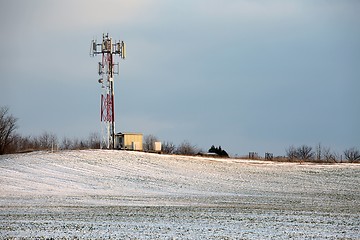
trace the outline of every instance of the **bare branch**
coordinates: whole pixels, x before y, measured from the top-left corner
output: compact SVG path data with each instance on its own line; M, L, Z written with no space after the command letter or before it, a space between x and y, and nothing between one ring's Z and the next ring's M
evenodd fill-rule
M360 151L354 147L348 149L347 148L344 152L345 157L348 161L352 163L360 160Z
M0 154L3 154L8 152L9 145L13 143L15 139L14 134L15 136L15 131L17 128L17 124L16 124L18 119L13 116L9 113L9 108L7 107L1 107L0 110Z

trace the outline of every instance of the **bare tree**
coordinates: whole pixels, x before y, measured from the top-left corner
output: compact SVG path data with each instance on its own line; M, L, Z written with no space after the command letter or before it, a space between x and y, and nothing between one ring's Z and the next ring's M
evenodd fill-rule
M14 152L29 152L35 150L33 146L32 140L30 136L23 136L17 134L16 133L15 140L14 144L12 144L15 148Z
M303 145L299 147L290 146L290 147L286 149L286 153L289 160L295 160L297 159L302 161L303 160L309 160L313 159L315 154L312 150L312 148L311 146Z
M15 153L21 151L22 151L22 146L21 144L22 138L19 134L15 133L13 134L12 134L10 142L6 147L6 152L4 153Z
M297 149L297 154L299 158L299 159L304 160L308 160L313 159L314 155L314 151L313 153L312 148L311 146L303 145L301 146Z
M98 133L94 132L92 134L91 132L88 138L88 144L89 148L94 149L99 149L100 147L100 137Z
M294 146L290 146L290 147L286 149L286 154L290 161L291 159L291 161L296 159L298 158L297 151L297 150Z
M72 144L71 149L75 150L76 148L76 150L81 149L80 144L81 146L80 141L78 138L74 138L72 141Z
M0 155L3 154L8 153L9 147L14 141L15 137L15 131L17 128L17 118L16 118L10 114L9 113L9 108L7 107L1 107L0 110Z
M44 132L43 134L38 137L39 149L42 150L46 150L57 149L58 147L58 142L57 137L56 135L52 133Z
M335 154L337 153L331 151L330 148L331 147L323 147L322 154L324 161L329 162L336 162L336 161L338 158L338 154Z
M157 142L158 140L159 139L155 136L150 134L151 135L147 135L144 137L143 144L143 150L146 151L151 151L153 150L154 142Z
M72 140L72 144L71 149L76 150L88 149L90 148L89 143L87 140L75 138Z
M164 142L162 145L162 152L167 154L171 154L175 153L176 147L174 143L170 142Z
M176 154L185 155L194 155L198 152L199 152L196 146L195 146L191 144L187 141L182 142L179 146L178 146L176 150Z
M345 158L351 163L353 163L357 161L360 161L360 151L354 147L347 149L344 151Z
M62 140L61 147L61 149L66 150L67 150L71 149L73 145L73 141L69 138L68 137L64 137Z

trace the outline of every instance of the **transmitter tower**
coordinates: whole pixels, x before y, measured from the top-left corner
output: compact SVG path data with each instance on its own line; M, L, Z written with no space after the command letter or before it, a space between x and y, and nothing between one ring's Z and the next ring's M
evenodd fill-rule
M124 60L126 56L126 50L124 41L114 41L108 34L103 34L103 38L101 43L98 43L97 40L92 40L90 50L90 56L93 57L96 55L101 55L102 61L98 63L98 73L100 77L98 81L101 85L100 113L101 131L100 148L111 149L115 149L115 122L114 99L114 75L119 75L119 63L114 63L114 56L118 55Z

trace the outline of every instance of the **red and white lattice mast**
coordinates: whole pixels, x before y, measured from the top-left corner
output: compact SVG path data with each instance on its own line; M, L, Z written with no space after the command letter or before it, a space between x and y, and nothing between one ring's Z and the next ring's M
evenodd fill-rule
M91 44L90 54L93 58L96 55L102 55L102 60L98 66L98 74L102 77L97 81L101 83L102 89L100 108L101 132L101 137L100 148L114 149L115 145L115 124L114 101L114 74L119 74L119 64L114 64L114 55L118 55L124 60L126 55L125 50L125 44L123 41L113 42L112 38L107 34L103 34L103 39L101 43L97 43L94 39Z

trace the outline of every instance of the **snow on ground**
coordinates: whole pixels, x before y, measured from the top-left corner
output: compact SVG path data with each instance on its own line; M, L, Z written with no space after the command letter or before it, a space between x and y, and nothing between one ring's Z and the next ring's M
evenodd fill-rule
M328 165L266 162L260 161L174 156L124 151L87 150L49 153L43 152L0 156L0 238L93 238L142 239L232 239L360 239L360 165L350 164L338 164Z

